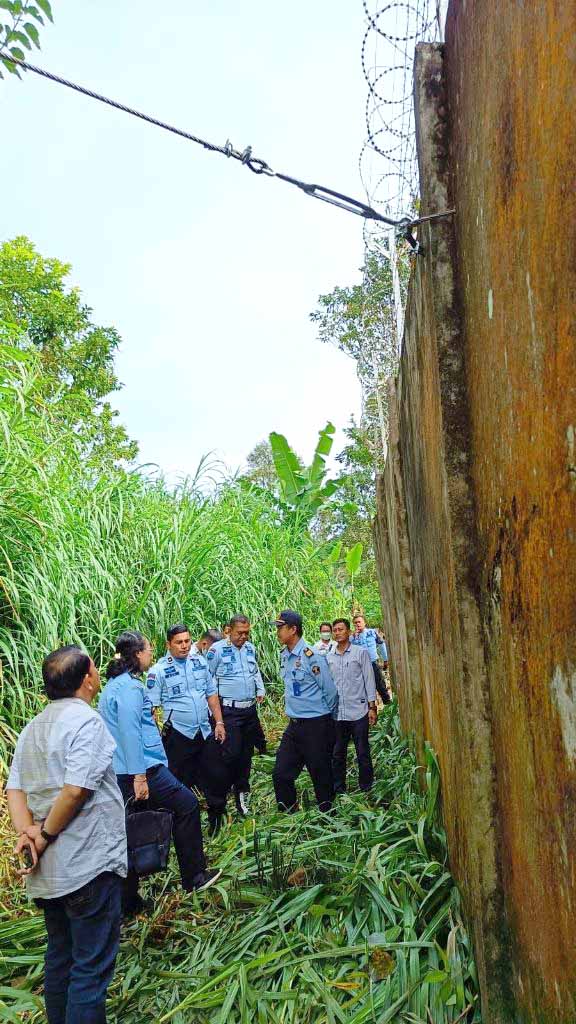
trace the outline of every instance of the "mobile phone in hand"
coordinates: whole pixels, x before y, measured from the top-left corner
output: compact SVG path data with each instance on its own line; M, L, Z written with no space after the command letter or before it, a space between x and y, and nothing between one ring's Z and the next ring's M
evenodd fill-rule
M21 856L23 861L26 868L31 868L34 866L34 862L30 846L25 846L21 852Z

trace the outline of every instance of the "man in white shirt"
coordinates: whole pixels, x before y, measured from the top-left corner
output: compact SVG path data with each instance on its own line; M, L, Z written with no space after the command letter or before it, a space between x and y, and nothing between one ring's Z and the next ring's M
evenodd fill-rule
M335 793L344 793L346 789L346 764L348 743L352 739L356 750L359 773L360 791L369 791L373 783L373 768L369 744L369 727L377 721L375 679L369 654L367 648L350 642L350 622L346 619L338 619L333 622L334 650L327 653L326 658L338 692L338 713L336 723L336 740L333 750L333 772Z
M26 726L18 739L7 785L7 801L12 823L19 836L14 852L30 861L20 872L26 876L27 893L44 911L48 940L45 965L44 994L48 1024L105 1024L105 996L113 974L120 934L122 878L126 876L127 860L124 804L111 763L115 744L101 716L90 706L100 688L100 678L92 659L77 646L66 646L47 656L41 669L49 704Z
M315 643L313 649L319 653L325 655L330 651L334 649L335 644L332 638L332 624L328 622L322 622L320 625L320 640Z

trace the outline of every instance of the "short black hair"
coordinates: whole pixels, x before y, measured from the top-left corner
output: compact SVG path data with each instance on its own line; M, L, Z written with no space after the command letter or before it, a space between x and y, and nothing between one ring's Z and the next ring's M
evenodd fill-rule
M321 631L324 626L328 626L330 629L331 631L332 627L332 623L331 623L327 621L325 622L321 622L319 627L320 631Z
M230 620L228 625L232 628L238 624L245 624L250 625L250 621L249 618L242 614L237 614L232 616Z
M223 638L223 636L219 629L211 628L202 633L200 637L200 641L205 640L209 640L214 643L217 642Z
M91 666L91 659L77 644L64 646L50 653L42 663L42 675L46 694L50 700L55 700L72 697L80 687Z
M332 625L334 627L338 624L344 624L347 630L351 631L351 625L350 620L349 620L345 618L337 618L339 619L335 619Z
M170 641L177 635L185 632L190 633L189 627L182 623L176 623L168 628L167 633L167 640Z

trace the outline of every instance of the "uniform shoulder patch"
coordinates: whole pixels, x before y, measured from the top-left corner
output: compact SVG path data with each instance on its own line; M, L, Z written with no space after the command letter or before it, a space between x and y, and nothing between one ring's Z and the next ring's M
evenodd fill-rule
M209 649L206 655L207 660L212 660L216 657L216 653L213 649Z
M314 654L313 650L309 647L305 647L304 649L304 653L306 657L312 657Z

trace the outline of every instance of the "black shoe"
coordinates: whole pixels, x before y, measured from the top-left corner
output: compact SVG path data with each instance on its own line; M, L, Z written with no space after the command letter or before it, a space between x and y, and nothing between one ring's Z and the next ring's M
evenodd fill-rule
M222 826L223 820L223 814L217 814L209 813L208 818L208 833L211 838L217 836Z
M222 873L222 869L212 869L210 870L206 870L200 873L195 877L191 891L200 892L208 888L216 882L221 877Z
M151 913L154 908L153 902L149 899L144 899L138 895L135 900L131 903L122 907L122 917L125 921L131 919L141 914Z

